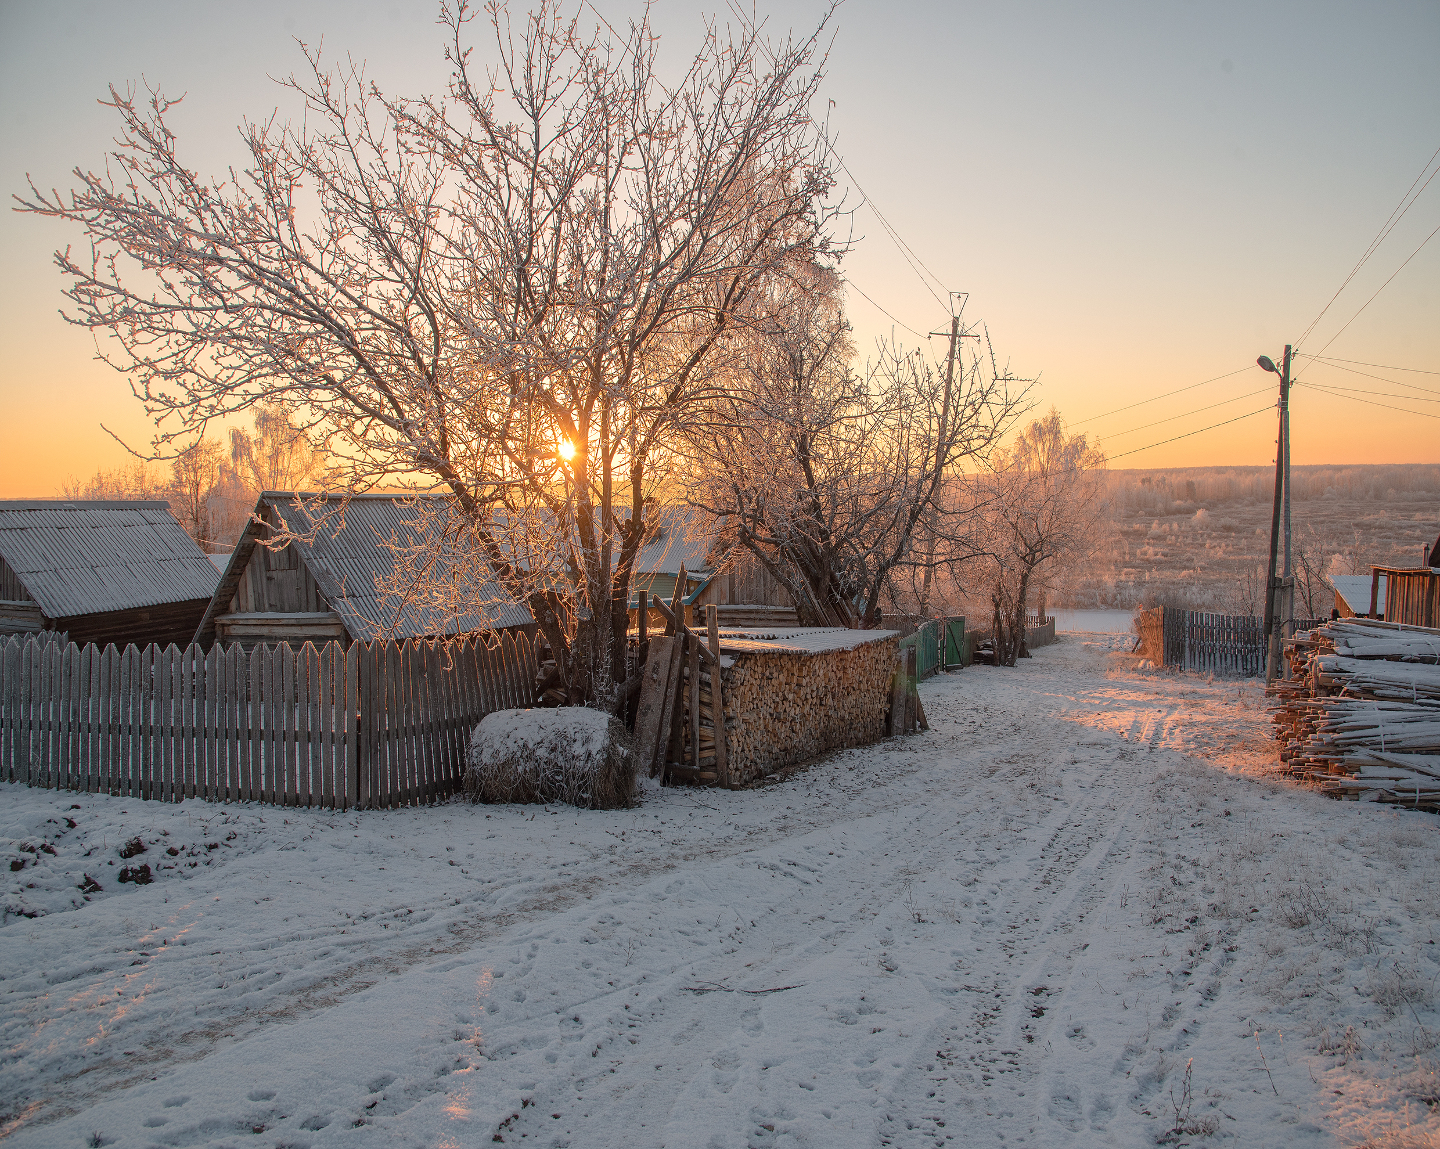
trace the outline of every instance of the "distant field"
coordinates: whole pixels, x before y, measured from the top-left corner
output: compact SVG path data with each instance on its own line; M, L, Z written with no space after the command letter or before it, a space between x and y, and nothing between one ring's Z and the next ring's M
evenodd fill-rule
M1075 608L1130 608L1162 602L1234 613L1259 613L1263 608L1263 565L1268 555L1274 475L1273 467L1113 471L1109 480L1110 510L1102 538L1090 562L1059 581L1051 605ZM1293 471L1292 530L1298 569L1302 557L1311 569L1311 598L1317 614L1328 613L1333 597L1323 585L1323 573L1367 573L1370 565L1419 565L1423 545L1434 541L1440 529L1440 465L1295 467ZM1304 606L1303 587L1296 612Z

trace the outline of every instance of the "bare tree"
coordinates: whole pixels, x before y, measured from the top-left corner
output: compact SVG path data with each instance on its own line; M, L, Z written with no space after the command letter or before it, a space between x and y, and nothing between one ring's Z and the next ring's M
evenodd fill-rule
M212 518L211 501L223 479L223 451L219 441L202 438L176 455L171 463L171 481L167 492L172 511L201 549L212 547L215 540Z
M972 486L984 537L983 584L990 601L996 664L1013 666L1024 651L1024 635L1031 594L1062 563L1074 563L1088 554L1103 507L1105 456L1081 434L1067 435L1059 415L1052 409L1046 417L1031 422L1009 447L995 453L989 473L979 476Z
M263 491L306 491L317 483L323 486L328 478L327 456L323 447L316 444L302 427L296 426L289 411L279 404L261 404L253 415L254 431L237 428L230 429L230 465L242 487L253 495Z
M211 420L263 403L284 403L307 433L330 443L337 485L354 491L403 481L453 494L454 511L417 524L426 535L405 567L415 582L397 593L434 596L476 593L493 571L505 595L528 604L556 659L555 677L571 697L617 706L626 674L625 635L631 566L645 534L646 490L688 413L715 392L711 363L741 330L763 320L767 283L827 252L832 156L808 109L820 79L818 34L771 44L749 23L730 31L711 25L690 65L669 84L657 78L658 42L645 18L612 37L585 34L577 18L544 1L516 28L501 3L488 6L494 66L477 70L465 41L475 13L464 0L443 9L452 74L447 97L412 101L384 97L354 63L331 73L308 48L309 74L286 82L306 107L303 123L246 123L247 167L208 183L184 167L165 117L173 102L110 91L123 131L105 173L81 171L70 195L34 190L20 208L81 224L91 243L90 259L59 252L75 322L115 336L115 363L158 424L157 451L191 442ZM423 582L441 551L476 556L489 567L461 586Z
M130 464L121 466L111 471L98 470L89 480L70 479L62 485L61 492L64 498L74 500L163 500L167 498L169 482L163 473L141 459Z
M926 566L935 550L916 551L916 537L934 529L932 510L945 481L967 461L982 457L1013 419L1021 399L1005 376L983 376L979 364L933 364L919 354L884 344L861 376L851 371L853 349L835 272L814 266L785 285L782 306L769 327L755 333L738 362L733 386L710 406L708 421L696 425L691 447L704 462L690 499L723 519L727 540L746 548L787 589L805 622L846 627L874 627L896 572Z

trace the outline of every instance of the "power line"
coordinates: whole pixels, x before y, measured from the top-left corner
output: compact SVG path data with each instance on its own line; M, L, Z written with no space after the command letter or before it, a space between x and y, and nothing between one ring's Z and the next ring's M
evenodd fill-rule
M1378 402L1371 399L1361 399L1356 396L1331 390L1325 386L1312 383L1298 385L1307 387L1335 397L1346 398L1356 402L1364 403L1407 414L1440 419L1440 414L1430 412L1416 411Z
M1322 353L1339 337L1399 273L1428 243L1440 230L1438 224L1396 270L1336 333L1321 349Z
M1274 405L1268 405L1262 408L1240 416L1165 440L1108 457L1112 461L1119 458L1149 450L1159 446L1164 445L1249 418L1259 414L1274 411Z
M1385 370L1440 375L1440 371L1377 364L1360 361L1306 354L1302 357L1319 360L1331 364L1346 363L1372 367Z
M1141 401L1102 413L1067 425L1073 427L1157 401L1211 383L1224 379L1251 369L1255 365L1247 365L1240 369L1193 384Z
M837 149L835 154L841 168L851 179L862 196L864 201L879 221L887 234L925 287L947 313L951 313L951 307L935 290L930 281L926 279L926 272L941 289L946 290L944 284L911 250L879 209L874 200L859 183Z
M1440 398L1432 399L1414 395L1381 392L1359 388L1345 387L1331 382L1319 385L1335 391L1395 398L1401 398L1412 401L1440 403Z
M852 280L846 279L845 282L848 287L852 288L874 307L888 317L894 323L922 339L928 338L913 328L899 320L855 284Z
M1402 218L1439 171L1430 175L1418 192L1414 191L1415 186L1430 168L1440 154L1440 148L1436 149L1410 186L1377 234L1330 300L1297 340L1295 346L1299 347L1313 330L1346 287Z
M1268 385L1259 390L1173 416L1166 418L1122 432L1113 433L1102 438L1109 438L1121 437L1142 430L1187 417L1191 415L1243 400L1270 390Z
M1410 389L1440 395L1440 390L1402 380L1374 375L1368 372L1359 371L1350 367L1342 366L1339 361L1319 360L1319 365L1389 384L1404 386Z

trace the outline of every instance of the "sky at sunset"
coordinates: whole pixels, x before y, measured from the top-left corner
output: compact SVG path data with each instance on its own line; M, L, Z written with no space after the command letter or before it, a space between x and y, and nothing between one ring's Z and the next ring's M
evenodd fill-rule
M1267 407L1276 381L1253 364L1258 354L1279 355L1315 321L1440 146L1440 3L985 4L851 0L838 10L823 96L847 171L841 175L852 205L868 197L945 289L969 293L964 319L987 324L999 354L1078 430L1098 434L1115 467L1269 464L1273 461L1274 419L1265 413L1160 446L1149 445ZM288 107L271 79L303 65L295 37L364 59L381 87L409 94L443 90L447 72L432 3L23 3L0 0L0 169L6 194L24 192L27 171L41 187L69 187L72 166L100 167L115 115L97 104L108 86L147 80L186 100L171 118L185 162L207 176L241 157L235 125ZM1299 359L1292 422L1295 463L1440 462L1440 235L1401 266L1440 225L1440 177L1424 189L1299 348L1349 363ZM102 423L142 449L149 430L125 379L96 359L93 337L60 319L62 281L50 253L83 237L59 223L6 211L0 224L7 273L0 281L0 497L54 497L63 482L127 460ZM843 263L860 347L892 331L906 343L949 325L946 313L867 207L859 207L854 250ZM701 25L694 6L660 0L653 11L665 61L677 66L693 49ZM773 30L812 27L822 7L794 0L760 7ZM617 26L639 7L597 0L598 10ZM1108 413L1211 378L1217 381L1118 413Z

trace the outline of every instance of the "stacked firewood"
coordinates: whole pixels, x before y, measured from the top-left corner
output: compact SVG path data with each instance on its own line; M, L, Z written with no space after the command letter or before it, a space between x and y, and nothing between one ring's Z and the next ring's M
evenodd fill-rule
M730 773L737 785L754 781L782 768L839 748L867 745L885 736L897 665L897 636L890 635L873 641L816 653L737 651L722 672ZM702 770L708 730L704 724L708 713L705 673L702 669L701 722Z
M1348 799L1390 802L1440 812L1440 631L1372 620L1335 620L1296 637L1286 647L1292 678L1277 685L1273 716L1283 748L1280 757L1293 775L1320 783L1322 789Z

